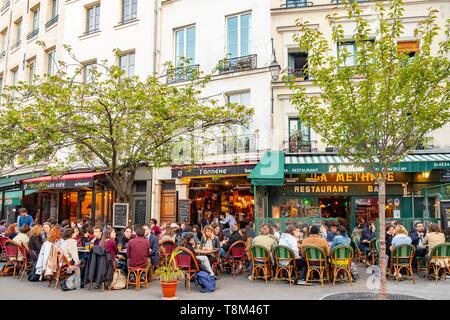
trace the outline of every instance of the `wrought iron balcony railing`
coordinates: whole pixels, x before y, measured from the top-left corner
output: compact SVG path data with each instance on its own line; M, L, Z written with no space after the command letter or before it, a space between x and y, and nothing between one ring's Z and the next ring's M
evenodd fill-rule
M6 50L2 50L4 51L0 52L0 59L3 59L6 55Z
M33 38L39 34L39 28L36 28L27 35L27 40L29 40Z
M223 137L222 141L217 144L217 154L243 153L253 152L256 151L256 146L257 136L254 134L249 134L245 135L231 136Z
M20 47L21 43L21 40L18 40L18 41L14 43L11 47L11 50L13 50L19 47Z
M256 69L257 65L257 57L256 53L251 55L243 56L241 57L229 58L222 60L219 61L219 73L235 72L240 71Z
M331 3L342 4L345 2L342 0L331 0ZM355 2L361 3L365 2L369 2L372 0L352 0Z
M317 141L300 141L296 139L295 139L288 141L284 141L284 151L290 153L299 153L306 152L308 153L313 152L317 152Z
M301 7L312 6L313 4L313 2L304 0L287 0L281 4L281 8L296 8Z
M46 29L47 28L48 28L55 24L58 20L59 19L59 15L57 15L53 17L45 24Z
M169 83L173 83L187 81L194 80L197 76L198 78L199 70L199 64L195 64L195 65L186 66L173 69L167 71L166 82Z
M306 74L304 73L304 69L288 69L288 76L293 78L306 80L308 78Z
M10 5L10 0L6 0L8 1L5 1L3 7L2 5L1 10L2 12L8 9Z

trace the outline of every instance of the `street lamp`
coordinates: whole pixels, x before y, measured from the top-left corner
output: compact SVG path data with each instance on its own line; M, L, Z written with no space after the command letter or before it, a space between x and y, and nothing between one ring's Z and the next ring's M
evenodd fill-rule
M276 60L274 60L269 67L270 73L271 71L272 80L274 81L278 80L280 74L281 68L281 66L279 64Z

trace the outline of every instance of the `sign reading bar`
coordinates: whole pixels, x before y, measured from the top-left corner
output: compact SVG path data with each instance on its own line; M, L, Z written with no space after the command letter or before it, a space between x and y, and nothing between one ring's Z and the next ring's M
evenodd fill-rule
M113 206L113 227L116 228L124 228L128 226L129 214L129 205L126 203L114 203Z
M179 200L178 205L179 221L180 223L184 223L185 222L190 223L190 200L186 200L182 199L184 200Z
M92 187L93 185L93 179L81 179L77 180L71 180L51 181L39 183L27 183L23 184L23 190L34 189L70 189L77 188Z
M207 167L185 168L175 169L174 167L172 170L172 178L180 178L192 176L200 176L223 175L249 174L250 174L255 166L255 164L248 165L233 165L227 166Z

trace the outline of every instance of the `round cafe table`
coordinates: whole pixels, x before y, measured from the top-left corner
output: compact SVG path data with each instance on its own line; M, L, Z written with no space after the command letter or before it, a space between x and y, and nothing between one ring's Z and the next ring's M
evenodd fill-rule
M208 249L202 248L204 249L195 249L196 256L197 255L213 255L215 256L219 251L219 249Z

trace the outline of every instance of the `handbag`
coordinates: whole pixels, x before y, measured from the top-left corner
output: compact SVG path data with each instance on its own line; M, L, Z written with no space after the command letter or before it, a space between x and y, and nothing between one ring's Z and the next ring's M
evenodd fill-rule
M111 289L114 290L120 290L125 288L126 286L126 279L125 274L119 269L117 269L114 271L113 280L111 284Z

